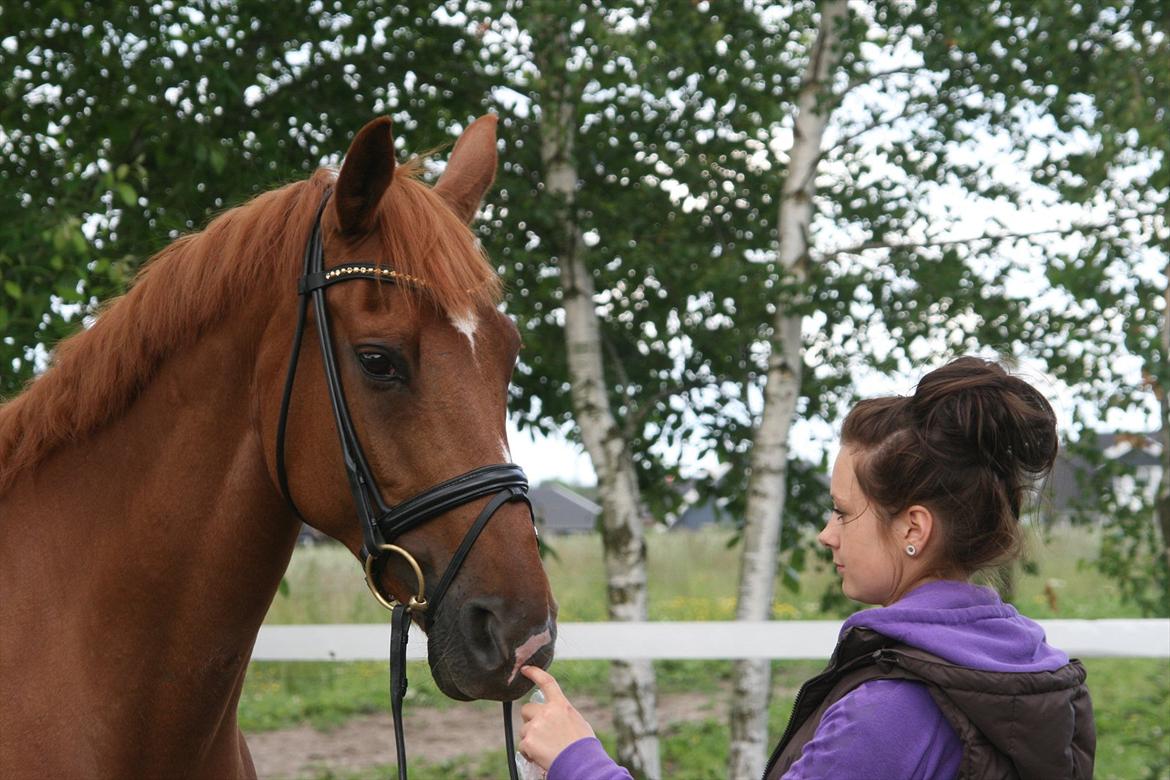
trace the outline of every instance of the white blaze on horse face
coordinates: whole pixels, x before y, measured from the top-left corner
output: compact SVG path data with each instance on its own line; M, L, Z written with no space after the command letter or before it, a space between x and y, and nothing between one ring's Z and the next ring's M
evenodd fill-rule
M453 326L468 339L473 354L474 356L476 347L475 338L478 325L478 321L476 317L473 313L469 312L461 315L450 314L450 320Z
M508 685L513 682L522 666L537 652L543 647L551 642L551 634L550 629L546 627L543 631L532 636L516 649L514 667L508 681Z

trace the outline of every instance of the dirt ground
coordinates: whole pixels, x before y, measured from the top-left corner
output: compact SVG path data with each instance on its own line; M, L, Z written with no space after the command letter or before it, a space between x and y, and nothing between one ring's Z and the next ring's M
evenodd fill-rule
M351 771L394 762L392 719L388 713L354 718L335 730L319 731L310 726L246 735L259 777L268 780L296 780L326 770ZM404 724L409 762L435 763L502 750L504 742L500 708L480 704L459 706L444 710L417 708L412 712L408 704ZM706 694L673 694L659 697L660 724L726 717L725 696ZM583 698L573 703L598 731L611 730L611 712L592 700Z

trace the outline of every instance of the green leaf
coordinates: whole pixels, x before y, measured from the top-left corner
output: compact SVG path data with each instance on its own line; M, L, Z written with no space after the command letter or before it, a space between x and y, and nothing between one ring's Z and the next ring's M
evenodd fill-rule
M22 291L19 285L13 281L4 281L4 288L9 297L15 300L20 300L22 297Z
M116 189L118 193L125 205L130 206L137 205L137 194L134 188L126 182L122 182L116 185Z
M76 283L65 280L61 280L54 286L54 291L59 298L65 303L80 302L84 296L78 292Z

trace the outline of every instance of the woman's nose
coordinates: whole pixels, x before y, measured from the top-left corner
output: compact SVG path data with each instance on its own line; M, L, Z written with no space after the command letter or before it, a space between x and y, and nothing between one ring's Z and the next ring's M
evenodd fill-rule
M829 547L833 547L831 531L831 520L829 523L828 521L817 537L818 542L824 546Z

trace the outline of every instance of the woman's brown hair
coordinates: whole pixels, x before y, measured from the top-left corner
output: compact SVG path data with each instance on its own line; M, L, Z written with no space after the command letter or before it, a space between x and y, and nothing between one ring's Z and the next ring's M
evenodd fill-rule
M938 519L944 543L937 561L940 568L967 574L1017 556L1021 544L1018 525L1025 492L1051 469L1058 447L1055 416L1050 404L1039 391L995 362L964 356L922 377L913 395L862 400L847 416L842 429L842 444L857 449L856 472L859 486L886 520L917 503L930 509Z

